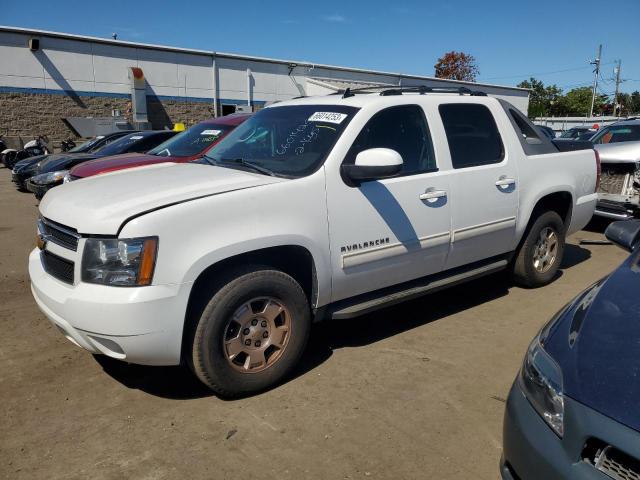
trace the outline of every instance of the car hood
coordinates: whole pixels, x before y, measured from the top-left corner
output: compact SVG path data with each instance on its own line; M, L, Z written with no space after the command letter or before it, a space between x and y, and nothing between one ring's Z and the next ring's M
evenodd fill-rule
M231 191L254 187L288 180L229 168L195 164L162 163L154 165L113 172L67 183L48 191L40 205L40 212L44 217L73 228L83 234L97 234L114 235L129 218L170 205Z
M71 164L80 161L87 161L96 158L97 154L85 153L62 153L58 154L50 155L40 162L37 170L37 174L52 172L59 170L67 170Z
M19 173L24 170L34 166L50 155L39 155L37 156L29 157L21 160L17 162L14 166L13 171Z
M634 142L623 142L608 144L597 144L593 147L598 151L602 163L634 163L640 161L640 141Z
M187 160L192 157L180 157L162 156L133 153L119 155L95 159L78 165L71 170L71 175L82 178L117 170L141 166L167 162L179 162Z
M638 285L640 285L640 250L630 256L621 266L608 277L586 290L552 328L550 335L544 342L544 348L558 363L562 371L564 394L631 428L640 431L640 418L637 407L640 396L640 298Z

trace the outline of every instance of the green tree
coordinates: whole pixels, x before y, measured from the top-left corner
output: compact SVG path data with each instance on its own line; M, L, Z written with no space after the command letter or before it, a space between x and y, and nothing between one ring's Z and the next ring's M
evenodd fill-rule
M580 88L572 89L565 95L562 101L562 105L563 115L568 116L588 116L590 110L592 98L592 89L589 87L582 87ZM607 97L603 95L597 95L595 99L594 108L594 113L602 113L604 107L607 101Z
M531 118L546 116L558 115L558 109L559 101L562 95L562 90L555 85L545 86L543 82L532 77L528 80L521 82L517 86L521 88L526 88L531 90L529 100L529 108L528 113Z
M638 91L634 91L630 96L630 102L628 112L630 114L640 114L640 92Z

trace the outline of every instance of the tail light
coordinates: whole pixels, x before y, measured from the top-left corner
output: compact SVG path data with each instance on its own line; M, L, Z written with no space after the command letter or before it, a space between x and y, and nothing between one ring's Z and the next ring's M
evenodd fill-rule
M601 178L601 163L600 156L598 150L594 150L595 152L595 156L597 173L595 190L596 192L599 190Z

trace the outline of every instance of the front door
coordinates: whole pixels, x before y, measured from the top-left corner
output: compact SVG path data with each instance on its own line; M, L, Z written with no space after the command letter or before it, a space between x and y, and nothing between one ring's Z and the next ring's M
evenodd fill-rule
M333 275L333 302L342 299L396 284L441 271L444 265L450 242L450 227L449 176L438 171L438 166L423 108L417 105L401 105L380 110L364 126L345 158L344 163L353 163L358 153L369 148L389 148L399 152L403 159L403 170L397 177L362 183L358 186L351 186L337 174L327 177L327 195Z

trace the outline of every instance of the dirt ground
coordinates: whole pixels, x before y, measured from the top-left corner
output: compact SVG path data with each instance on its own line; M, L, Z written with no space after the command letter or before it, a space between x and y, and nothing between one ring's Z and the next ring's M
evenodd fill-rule
M578 245L580 239L602 239L602 226L572 236L559 279L543 289L527 290L512 286L503 276L493 276L354 320L316 325L309 349L295 377L276 389L254 397L235 401L222 401L200 385L185 368L139 367L94 357L71 344L40 313L30 293L26 258L34 243L37 203L31 194L17 192L10 181L10 172L2 167L0 171L0 400L0 477L14 479L122 479L208 478L213 479L429 479L497 479L504 402L527 346L540 327L570 298L618 265L626 254L612 245Z

